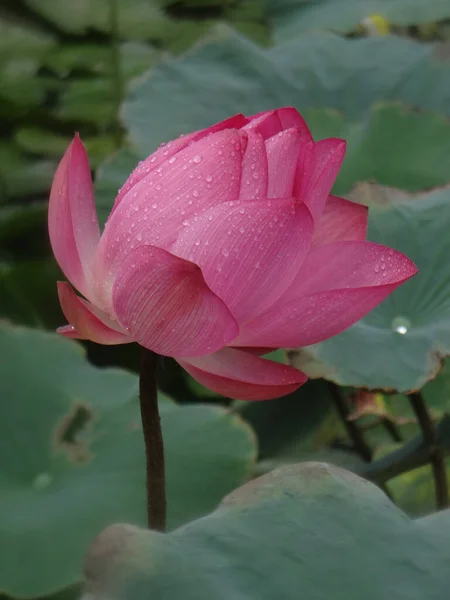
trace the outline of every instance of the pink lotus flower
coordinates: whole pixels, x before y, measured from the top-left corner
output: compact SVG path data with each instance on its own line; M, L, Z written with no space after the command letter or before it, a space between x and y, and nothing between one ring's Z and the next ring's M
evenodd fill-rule
M58 329L62 335L109 344L136 342L162 355L173 356L197 381L222 394L252 401L289 394L307 380L299 370L259 357L271 348L307 346L334 336L360 319L417 271L410 259L391 249L366 241L367 208L329 194L345 154L345 141L330 138L315 143L302 117L291 107L247 117L240 115L166 144L137 166L118 194L104 231L100 235L87 156L79 137L74 137L55 174L49 205L49 232L54 255L66 277L85 298L78 297L68 283L58 282L60 305L70 325Z

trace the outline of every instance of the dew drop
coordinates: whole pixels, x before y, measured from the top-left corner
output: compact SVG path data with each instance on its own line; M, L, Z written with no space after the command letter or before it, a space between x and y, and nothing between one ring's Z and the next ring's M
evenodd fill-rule
M405 335L410 330L411 326L411 324L409 320L404 317L395 317L392 321L391 326L393 331L401 335Z
M195 155L197 156L194 156L192 160L195 164L199 164L201 162L202 158L200 155Z
M380 269L378 265L375 265L373 269L375 273L379 273Z
M213 177L212 175L211 175L207 175L205 178L206 182L210 183L211 181L212 183Z
M259 174L256 170L252 175L252 176L254 179L258 179L259 178Z
M153 209L156 209L157 207L157 203L152 203L152 205L151 205Z
M189 225L189 221L187 220L188 219L184 220L182 224L184 225L182 226L187 226Z
M195 189L192 191L192 195L195 197L198 197L199 195L199 191Z
M141 242L142 240L142 234L138 234L136 238L138 242Z
M162 187L159 183L158 185L155 186L155 189L158 191L160 191Z
M176 162L177 158L176 156L172 156L172 157L168 159L168 161L170 164L174 164L172 163Z

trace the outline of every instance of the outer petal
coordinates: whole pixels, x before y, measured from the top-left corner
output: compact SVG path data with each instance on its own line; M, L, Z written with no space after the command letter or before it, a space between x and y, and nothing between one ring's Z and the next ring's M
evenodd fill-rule
M173 248L173 252L199 265L209 287L224 301L240 324L252 318L273 304L288 287L294 278L309 248L313 230L313 221L306 206L291 199L268 199L239 203L224 203L209 210L184 229Z
M205 129L181 136L177 139L164 144L136 167L120 190L115 201L114 207L118 204L123 197L133 188L135 184L148 175L150 171L154 170L159 167L162 163L168 160L191 143L199 140L213 133L227 129L241 129L249 120L240 113L234 116Z
M279 133L266 141L266 147L269 177L269 181L267 195L268 198L284 198L293 196L293 187L297 166L300 148L303 141L301 131L296 128L290 128Z
M292 392L305 383L307 379L305 374L291 367L260 358L251 353L230 348L225 348L214 354L193 359L177 359L181 366L201 383L212 390L225 396L246 400L263 400L283 396Z
M93 194L91 175L86 150L77 134L71 143L59 165L54 178L50 195L48 218L48 224L50 240L54 255L63 272L78 290L86 296L90 296L90 266L100 235Z
M172 356L196 356L216 351L234 339L238 332L238 327L228 308L206 285L199 267L164 250L150 246L141 246L133 251L122 264L118 271L112 294L113 304L118 320L141 345L163 355Z
M368 207L336 196L330 195L327 200L324 211L314 232L313 241L313 246L320 245L338 241L365 240L366 238L368 221Z
M238 198L239 193L242 156L241 144L242 140L241 134L234 130L225 130L193 143L139 181L121 200L107 222L96 254L96 266L98 279L102 281L109 278L110 282L121 262L134 247L147 244L169 249L180 231L198 214L216 204ZM108 306L109 299L102 297L103 306Z
M127 332L123 330L106 315L89 303L76 295L70 285L64 282L58 282L58 293L61 306L63 312L70 325L69 327L60 328L58 332L68 337L75 337L83 339L87 339L101 344L110 345L129 343L133 341L127 334Z
M261 134L249 132L248 137L248 141L242 164L241 186L239 196L240 199L254 199L267 197L268 181L268 167L265 143Z
M325 203L333 185L343 161L345 153L346 144L344 140L331 138L322 140L309 146L305 145L299 160L299 165L294 186L294 195L304 201L308 206L316 222L320 219Z
M237 346L293 347L310 345L327 339L346 329L364 316L387 297L394 289L418 272L416 266L404 255L386 247L370 242L338 242L315 248L304 262L294 282L276 306L244 326L238 339L232 343Z

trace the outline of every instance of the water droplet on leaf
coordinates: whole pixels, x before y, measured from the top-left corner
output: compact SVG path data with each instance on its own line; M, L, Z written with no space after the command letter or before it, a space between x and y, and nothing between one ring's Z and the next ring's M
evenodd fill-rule
M392 321L391 326L393 331L401 335L405 335L410 330L411 326L411 324L409 320L404 317L395 317Z

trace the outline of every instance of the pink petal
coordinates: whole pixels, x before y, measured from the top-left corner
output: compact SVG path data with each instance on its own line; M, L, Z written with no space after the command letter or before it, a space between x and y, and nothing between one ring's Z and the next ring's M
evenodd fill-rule
M197 141L213 133L227 129L241 129L249 120L240 113L234 116L205 129L186 135L180 137L163 145L137 166L126 181L120 190L116 199L113 210L123 197L142 179L147 176L150 171L154 170L192 142Z
M285 107L274 110L261 112L248 117L249 123L244 129L250 131L261 133L265 140L269 138L283 130L297 127L301 132L302 137L309 142L313 141L307 124L295 108L291 107Z
M293 187L301 143L304 141L301 134L300 130L296 128L292 128L283 131L267 140L266 144L269 178L267 197L274 198L293 197Z
M280 120L283 129L289 129L295 127L300 130L301 136L308 143L313 141L313 139L309 129L305 121L294 107L285 107L277 110L277 114Z
M265 143L263 137L259 134L250 132L248 135L248 141L242 164L241 187L239 197L241 199L254 199L267 197L268 179L268 168Z
M304 146L299 162L299 166L294 186L294 195L304 201L309 208L315 220L318 221L322 213L325 203L340 169L344 158L346 145L344 140L330 138L318 142L312 145Z
M117 274L112 294L114 308L119 321L141 345L160 354L170 356L194 356L214 352L234 339L238 332L238 327L228 308L206 285L199 267L164 250L150 246L141 246L133 251L122 264Z
M99 245L96 260L97 277L103 281L106 273L113 277L120 263L134 247L142 245L155 245L169 250L178 234L195 215L217 204L237 198L239 193L242 156L242 136L238 130L226 130L211 135L191 144L135 184L131 191L124 196L108 220ZM108 305L107 299L103 299L104 304Z
M199 265L202 270L206 283L226 304L240 324L262 312L276 301L292 282L309 248L313 230L313 222L306 205L291 199L268 199L236 203L223 203L204 213L183 230L173 248L174 253Z
M48 215L48 225L50 240L53 252L58 263L65 275L81 293L88 297L90 296L90 272L91 262L100 237L99 227L96 212L90 170L86 150L77 134L63 156L55 174L50 195Z
M238 346L294 347L310 345L327 339L346 329L359 320L379 304L396 288L417 272L415 265L404 255L389 248L371 242L349 241L319 246L312 250L303 264L294 282L283 296L279 303L242 328L240 335L232 344Z
M282 130L282 126L276 110L268 111L249 117L249 123L243 127L244 131L256 133L262 135L264 139L267 139L278 133Z
M202 384L214 391L226 396L243 400L262 400L274 398L286 395L294 391L306 382L307 378L305 374L291 367L260 358L251 353L230 348L225 348L213 354L192 359L177 359L180 365Z
M75 339L86 339L71 325L66 325L57 328L56 332L61 335L68 338Z
M330 195L326 202L324 211L314 231L313 242L313 246L326 244L337 241L366 240L368 217L368 207L336 196Z
M58 332L68 337L75 337L83 339L87 339L105 345L112 345L128 343L134 341L119 326L104 313L95 308L92 304L77 296L70 285L64 282L58 282L58 293L61 306L63 312L70 325L58 330Z

